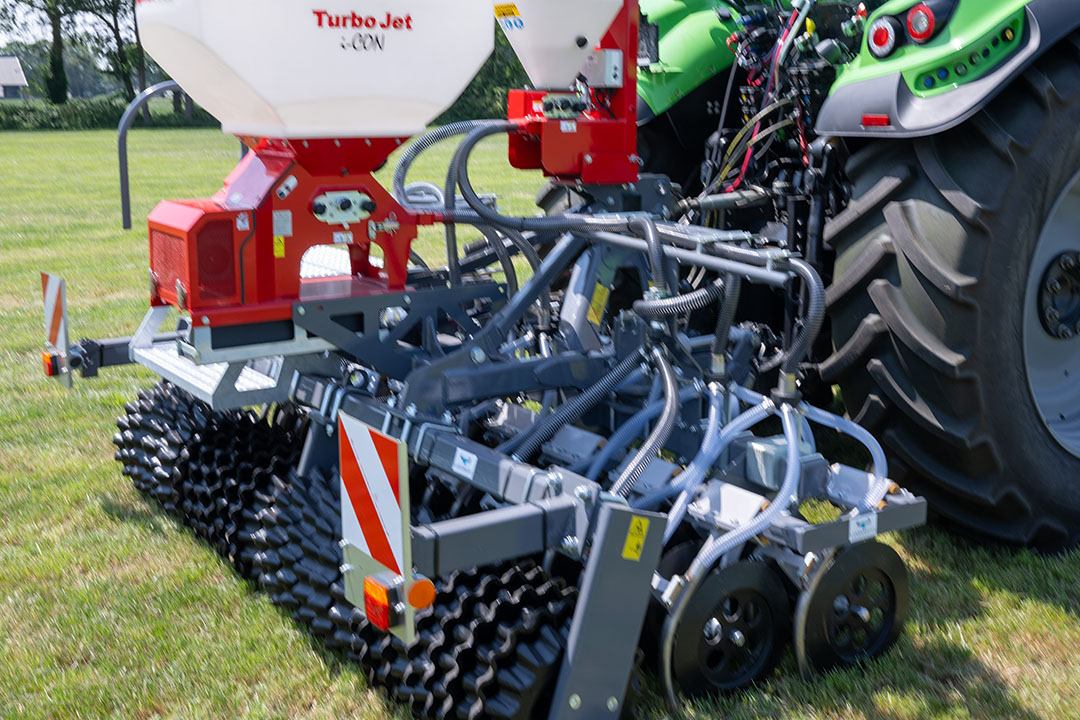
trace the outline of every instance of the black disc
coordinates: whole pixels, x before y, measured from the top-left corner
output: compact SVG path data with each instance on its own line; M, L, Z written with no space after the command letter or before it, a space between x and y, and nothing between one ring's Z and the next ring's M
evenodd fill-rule
M889 649L900 635L907 614L909 599L908 574L901 558L891 547L877 542L865 542L840 550L816 576L809 588L800 594L796 610L794 634L795 649L800 671L806 677L838 666L849 665L880 655Z
M741 562L709 574L692 597L676 632L672 658L674 679L681 691L690 698L718 691L728 691L748 686L772 673L789 636L790 604L780 578L765 564L754 562Z

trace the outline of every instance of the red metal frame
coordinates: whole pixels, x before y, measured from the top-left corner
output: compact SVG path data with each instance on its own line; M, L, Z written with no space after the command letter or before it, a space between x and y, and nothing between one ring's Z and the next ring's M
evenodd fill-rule
M411 244L419 226L441 220L438 214L412 214L400 205L372 176L405 138L289 139L241 138L252 150L226 179L223 189L210 199L162 202L149 216L152 303L175 305L190 313L198 325L210 327L291 319L293 306L305 294L324 294L329 287L353 296L405 289ZM624 82L620 89L600 91L609 110L594 111L572 120L547 119L542 112L545 91L511 91L508 116L519 124L519 133L510 137L509 154L513 167L540 170L561 181L595 184L620 184L638 181L639 159L636 153L638 10L635 0L628 0L598 47L624 53ZM300 280L300 265L305 252L315 245L346 243L351 260L351 282L329 285ZM348 228L319 222L312 210L314 199L329 191L358 191L372 198L377 206L371 217ZM384 264L380 270L369 261L372 244L383 250Z
M347 244L353 276L364 280L348 285L350 294L367 294L404 289L406 283L410 250L419 224L431 224L432 217L411 215L371 175L404 140L400 138L291 140L242 138L252 150L227 178L223 188L211 199L162 202L149 216L151 269L154 280L152 302L178 306L211 327L291 318L293 304L301 298L303 284L299 272L304 253L314 245ZM324 224L312 214L313 200L327 191L358 191L371 197L378 206L369 219L347 227ZM372 244L382 249L383 266L380 270L369 261ZM389 221L399 226L392 232L374 229Z
M541 169L548 176L561 181L594 184L620 184L637 182L641 165L637 153L637 67L639 14L637 2L627 1L599 45L599 49L614 49L622 52L624 59L624 81L622 87L612 93L609 105L612 117L600 112L592 112L573 120L548 119L544 116L542 106L546 91L514 90L509 93L508 117L519 124L519 134L510 137L509 158L512 166L521 169Z

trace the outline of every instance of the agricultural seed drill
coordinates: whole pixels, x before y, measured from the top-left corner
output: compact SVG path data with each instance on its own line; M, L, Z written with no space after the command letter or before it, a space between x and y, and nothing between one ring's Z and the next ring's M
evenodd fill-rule
M491 4L416 0L405 10L365 1L310 8L251 0L142 0L137 9L144 42L157 61L251 150L212 199L163 202L150 214L150 309L132 338L68 343L63 281L43 275L50 345L45 371L70 383L71 375L133 361L163 377L118 420L117 457L137 487L187 523L327 644L363 664L371 679L421 715L444 718L600 718L626 715L635 705L638 658L656 668L670 700L746 686L769 675L790 639L803 674L854 663L883 653L901 633L908 602L907 574L898 555L874 537L924 523L926 503L890 482L882 448L865 429L804 401L800 368L824 323L824 284L797 238L806 234L796 216L784 227L785 188L768 193L777 220L758 233L690 221L692 213L766 202L736 187L691 206L668 177L641 173L636 138L639 42L643 37L637 4L620 0L528 0L494 5L494 12L536 87L510 93L509 118L424 129L454 99L492 50ZM507 135L512 166L543 170L571 201L565 213L510 218L473 186L469 159L480 140ZM787 42L805 10L761 10L778 28L761 50L773 58L763 101L796 107L791 92L814 77L814 64ZM461 136L444 188L406 181L410 164L433 144ZM828 462L815 448L813 424L848 434L867 449L868 470ZM830 154L800 114L803 132L782 143L792 162L812 166ZM444 225L448 263L432 267L411 248L420 226ZM371 175L415 134L402 155L389 191ZM760 308L779 302L785 321L772 325L755 319ZM474 228L479 239L459 246L458 227ZM768 146L754 134L746 166ZM520 281L515 257L531 266Z

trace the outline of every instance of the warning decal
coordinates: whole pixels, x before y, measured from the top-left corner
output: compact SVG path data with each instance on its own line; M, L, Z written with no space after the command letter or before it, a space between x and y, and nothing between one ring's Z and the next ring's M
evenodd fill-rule
M649 528L650 520L643 517L634 517L631 522L624 545L622 556L624 559L636 562L640 562L642 555L645 541Z
M512 3L507 3L505 4L496 4L494 7L495 16L498 18L519 17L520 13L516 5Z

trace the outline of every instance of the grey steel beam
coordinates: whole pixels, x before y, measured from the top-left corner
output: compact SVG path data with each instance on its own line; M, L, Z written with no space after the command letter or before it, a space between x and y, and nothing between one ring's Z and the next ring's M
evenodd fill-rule
M632 510L624 506L606 503L600 507L593 544L581 585L579 599L569 634L568 645L553 699L549 720L599 720L619 717L633 666L640 632L651 593L650 584L659 559L666 521L663 515Z
M419 573L428 577L436 577L460 569L491 564L538 554L558 545L574 526L579 500L565 495L550 500L506 507L428 525L412 528L412 541L413 565Z

